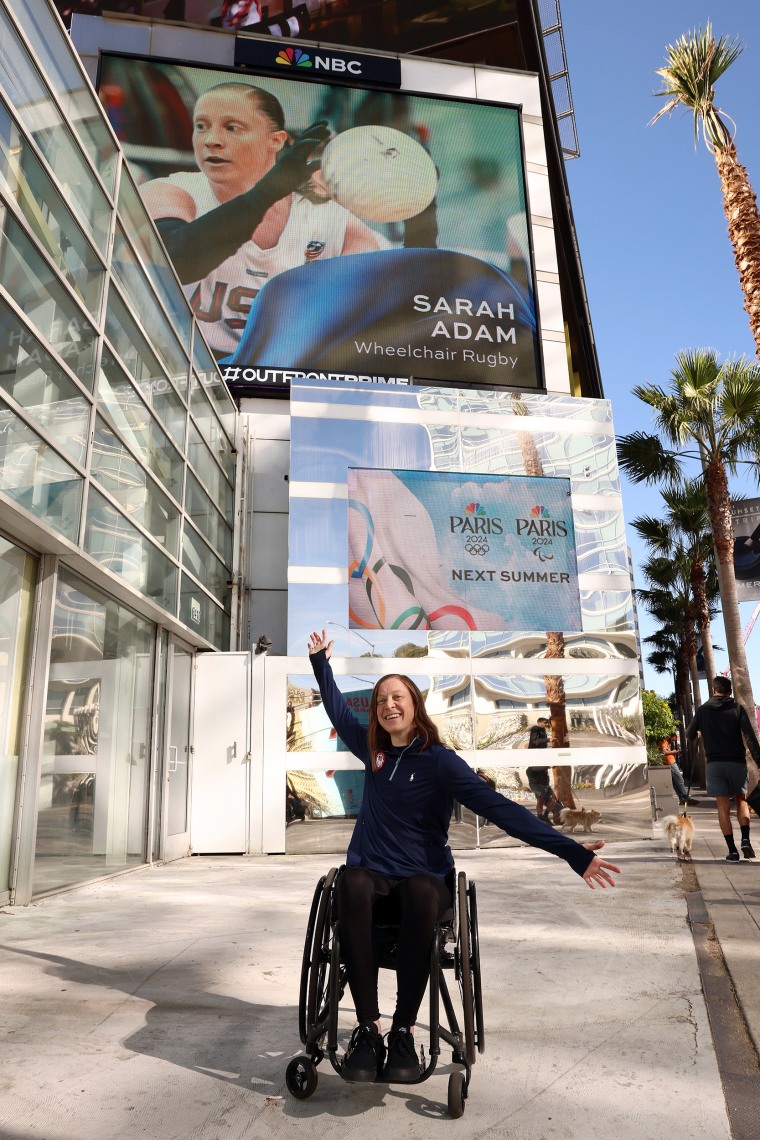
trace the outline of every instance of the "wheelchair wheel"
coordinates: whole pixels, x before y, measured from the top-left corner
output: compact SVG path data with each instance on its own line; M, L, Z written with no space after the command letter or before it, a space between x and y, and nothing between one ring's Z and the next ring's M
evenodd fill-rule
M292 1059L289 1063L286 1070L286 1085L289 1092L297 1099L306 1099L311 1096L317 1087L318 1077L316 1066L310 1057L300 1056Z
M332 923L332 891L337 872L337 868L332 868L325 877L317 907L306 984L305 1026L307 1038L314 1035L321 1037L326 1027L330 989L330 976L333 956L332 951L333 930Z
M455 1119L461 1118L464 1113L466 1096L467 1095L465 1075L460 1069L450 1074L448 1085L448 1105L449 1115Z
M468 887L471 945L472 982L473 986L475 1021L475 1038L478 1050L482 1054L485 1050L485 1035L482 994L478 923L477 914L476 889L474 882L470 882Z
M455 971L459 986L462 1006L465 1054L468 1065L473 1065L476 1060L475 1021L475 1000L473 990L473 979L470 928L466 875L462 871L458 875L457 894L457 941L455 955Z
M298 1013L299 1019L299 1035L302 1043L306 1045L307 1035L307 1001L309 976L313 952L314 936L317 914L323 894L323 889L327 876L322 876L319 880L314 892L310 910L304 946L300 984Z

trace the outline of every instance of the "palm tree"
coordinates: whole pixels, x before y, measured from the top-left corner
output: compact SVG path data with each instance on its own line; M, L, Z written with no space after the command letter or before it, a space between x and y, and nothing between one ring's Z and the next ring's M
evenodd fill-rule
M712 679L716 674L710 624L711 610L711 597L714 602L715 585L707 579L713 569L714 557L710 535L704 481L691 479L678 486L661 491L667 510L663 519L642 516L634 520L631 524L653 553L666 557L679 552L688 560L692 599L703 652L706 678Z
M714 84L732 65L743 49L737 38L722 37L716 40L709 20L704 29L696 29L666 47L666 65L656 70L663 82L662 90L655 94L668 100L651 122L681 106L693 112L696 148L700 125L705 143L715 158L721 185L725 215L756 348L760 356L760 216L746 170L739 162L734 141L735 132L733 120L715 105Z
M674 487L683 481L683 460L698 459L702 464L709 520L713 540L727 647L735 692L739 702L752 712L755 707L743 639L733 562L733 536L728 476L735 475L739 464L747 460L756 465L760 456L760 366L744 359L720 362L714 349L698 349L678 353L668 391L651 384L634 387L634 394L654 410L658 435L636 432L618 439L619 464L634 482L667 483ZM673 446L665 448L663 440Z

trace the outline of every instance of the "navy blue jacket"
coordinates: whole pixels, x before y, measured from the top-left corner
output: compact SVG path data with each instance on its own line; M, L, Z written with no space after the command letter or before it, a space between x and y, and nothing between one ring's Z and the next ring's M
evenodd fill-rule
M525 808L490 788L459 755L439 744L423 749L418 738L402 749L390 745L383 750L381 763L374 771L368 749L368 733L352 713L336 685L324 649L310 657L328 717L346 746L365 766L364 797L345 860L348 866L362 866L393 878L404 878L423 871L444 879L454 863L448 844L448 830L455 800L519 840L563 858L581 877L595 855L568 836L562 835Z

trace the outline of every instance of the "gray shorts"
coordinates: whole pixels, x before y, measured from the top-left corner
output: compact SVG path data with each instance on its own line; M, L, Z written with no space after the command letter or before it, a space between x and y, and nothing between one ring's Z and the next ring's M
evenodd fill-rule
M729 761L713 761L706 764L706 789L709 796L733 796L737 794L742 794L746 795L748 786L748 771L746 765Z

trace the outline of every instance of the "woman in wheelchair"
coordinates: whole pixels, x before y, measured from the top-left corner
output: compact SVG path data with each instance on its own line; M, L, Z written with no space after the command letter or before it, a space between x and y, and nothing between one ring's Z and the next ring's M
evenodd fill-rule
M341 1075L350 1082L371 1082L378 1078L395 1082L417 1081L421 1073L412 1033L428 980L431 942L437 923L451 914L452 896L447 880L454 866L447 835L455 800L516 838L563 858L591 888L615 886L611 872L619 873L619 868L593 853L604 843L581 845L535 817L533 813L490 788L463 759L442 744L436 727L426 712L421 693L411 679L400 674L380 678L372 692L368 727L362 726L350 710L333 679L329 660L333 645L324 632L312 632L307 647L327 715L341 740L364 764L366 773L364 797L347 853L346 869L337 881L336 894L342 953L358 1022L342 1064ZM386 1049L381 1033L378 994L378 967L373 942L373 908L393 906L400 925L396 959L397 1001Z

